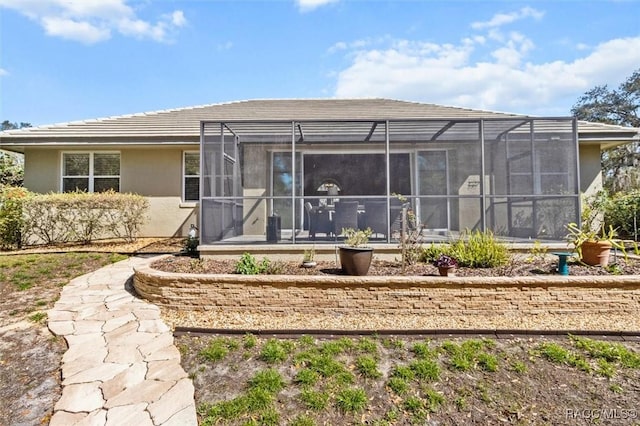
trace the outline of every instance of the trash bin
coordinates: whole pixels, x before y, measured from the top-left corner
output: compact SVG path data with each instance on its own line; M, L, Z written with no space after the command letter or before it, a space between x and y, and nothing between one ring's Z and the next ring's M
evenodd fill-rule
M280 216L272 215L267 218L267 242L278 242L281 238L281 220Z

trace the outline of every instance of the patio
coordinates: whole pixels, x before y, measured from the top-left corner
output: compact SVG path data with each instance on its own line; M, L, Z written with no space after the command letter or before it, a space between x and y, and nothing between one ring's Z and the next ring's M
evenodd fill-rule
M374 232L371 243L395 244L404 216L409 215L408 225L421 224L424 241L437 241L467 229L491 230L498 236L518 240L524 239L559 240L565 235L564 224L579 221L578 147L575 120L571 118L543 118L516 117L477 119L364 120L262 121L238 120L201 122L200 167L200 223L201 245L276 244L331 244L340 240L342 228L371 228Z

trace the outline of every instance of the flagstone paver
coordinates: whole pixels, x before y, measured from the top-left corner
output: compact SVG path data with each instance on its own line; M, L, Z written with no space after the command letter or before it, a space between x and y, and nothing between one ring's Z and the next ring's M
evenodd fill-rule
M62 396L55 406L50 425L94 425L98 426L130 424L156 426L184 426L197 425L193 384L180 365L180 353L174 345L171 329L160 319L160 308L138 298L133 294L129 283L135 266L149 261L141 258L131 258L75 279L63 288L60 298L48 315L50 331L67 339L68 349L62 359Z

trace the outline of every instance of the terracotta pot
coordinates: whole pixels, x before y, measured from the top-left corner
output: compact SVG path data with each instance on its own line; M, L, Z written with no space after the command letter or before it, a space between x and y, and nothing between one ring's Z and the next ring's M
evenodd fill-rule
M452 267L438 267L439 272L441 276L455 276L455 267L451 266Z
M367 274L371 263L372 258L373 248L345 247L340 247L339 250L340 262L343 270L347 275L363 276Z
M604 267L608 265L609 258L612 245L607 241L586 241L581 245L582 261L587 264L593 266L600 266Z

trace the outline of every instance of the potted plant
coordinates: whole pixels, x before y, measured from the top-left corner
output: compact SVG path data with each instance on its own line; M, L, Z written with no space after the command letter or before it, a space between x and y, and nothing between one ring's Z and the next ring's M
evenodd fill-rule
M312 268L316 266L317 266L317 262L314 260L315 256L315 250L316 249L312 248L310 249L306 249L304 252L303 256L302 267L308 268Z
M457 268L458 264L455 258L444 254L441 254L434 262L434 264L438 269L441 276L455 276L455 269Z
M362 276L367 274L372 260L373 248L367 246L369 238L373 231L369 228L362 230L356 230L352 228L343 228L342 233L345 237L345 242L346 246L339 246L340 263L344 272L350 275Z
M604 267L608 265L611 248L615 247L625 253L624 245L617 238L617 232L612 226L606 227L604 223L604 213L611 201L606 191L601 191L588 197L583 197L583 204L581 214L581 227L574 223L569 223L566 227L569 232L566 237L568 243L574 247L581 261L586 264L594 266L600 266Z
M566 226L569 233L566 238L569 244L573 246L578 254L582 262L588 265L604 267L608 265L611 248L616 247L624 252L624 246L615 238L617 235L616 231L611 225L607 228L602 224L600 231L595 231L584 225L580 227L575 223L570 223Z

